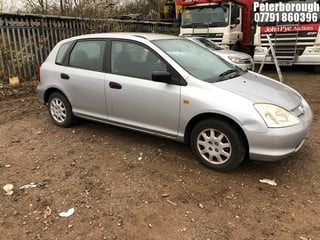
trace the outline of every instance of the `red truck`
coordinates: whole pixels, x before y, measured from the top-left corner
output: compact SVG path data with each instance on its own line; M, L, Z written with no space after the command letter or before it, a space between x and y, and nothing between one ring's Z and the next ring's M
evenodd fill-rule
M188 37L193 36L199 36L208 38L221 45L226 48L245 51L253 55L256 63L260 63L265 60L266 64L275 62L268 49L270 45L266 36L269 35L275 50L276 56L280 65L314 65L316 70L319 71L320 63L320 13L319 9L320 1L306 0L301 1L293 0L286 0L284 4L309 4L313 6L314 12L305 13L313 16L312 21L302 20L303 15L297 11L281 13L288 17L293 16L291 21L283 22L278 20L270 21L263 21L255 18L259 16L260 8L255 8L256 5L263 4L280 4L275 1L231 0L176 0L176 14L179 19L181 17L180 35ZM275 15L281 17L278 13L270 11Z
M268 34L274 47L276 55L279 65L313 65L316 72L320 72L320 14L319 10L320 6L320 1L306 0L304 1L286 1L285 4L307 4L312 7L313 11L305 12L294 11L292 12L284 12L280 13L275 11L273 14L274 20L270 19L266 21L258 21L254 38L255 51L254 52L254 60L257 64L263 61L267 64L273 64L273 57L268 50L270 45L267 36ZM264 1L263 4L275 4L271 1ZM257 14L257 20L261 20ZM289 20L285 22L282 20Z
M254 27L252 15L253 4L254 0L176 0L176 15L181 18L180 31L180 35L185 37L196 36L206 37L226 48L237 50L249 51L253 46L253 41Z

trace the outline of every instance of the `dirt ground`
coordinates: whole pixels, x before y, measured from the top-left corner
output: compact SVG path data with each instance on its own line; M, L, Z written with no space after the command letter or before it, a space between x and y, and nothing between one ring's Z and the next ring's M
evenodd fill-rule
M243 239L249 240L260 239L319 240L320 231L320 75L306 69L293 68L296 70L284 69L284 78L287 84L301 92L311 105L314 113L314 122L304 145L300 151L291 157L278 162L266 163L252 161L229 173L221 173L207 169L195 161L189 149L183 144L156 137L97 123L82 121L68 129L59 128L51 122L46 107L39 104L35 96L34 83L13 88L0 85L0 239L172 239L210 239L214 240ZM7 184L14 184L14 193L9 196L1 188ZM264 178L276 180L277 187L258 182ZM73 215L64 218L57 215L72 208L75 210ZM265 71L266 75L277 76L272 69Z

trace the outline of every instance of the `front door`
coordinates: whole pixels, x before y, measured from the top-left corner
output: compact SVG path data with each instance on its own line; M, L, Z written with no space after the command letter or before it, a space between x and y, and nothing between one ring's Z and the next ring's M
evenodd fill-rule
M153 52L148 48L137 43L121 41L112 41L111 52L111 73L106 75L106 80L105 84L106 92L106 98L108 113L108 120L120 123L129 127L138 128L145 131L155 131L159 134L169 135L173 137L177 135L179 120L179 112L180 94L181 86L159 82L155 82L151 80L152 72L156 70L163 71L167 71L167 65Z

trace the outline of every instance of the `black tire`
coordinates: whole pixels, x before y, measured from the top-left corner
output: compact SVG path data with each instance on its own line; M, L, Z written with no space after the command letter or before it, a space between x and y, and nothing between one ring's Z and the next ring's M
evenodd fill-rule
M66 128L71 126L74 120L74 118L72 112L72 108L69 102L64 95L59 92L55 92L50 95L48 102L48 105L49 113L52 119L55 124L61 127L65 127Z
M214 170L223 171L229 171L234 169L238 167L243 161L246 155L247 151L246 144L238 130L232 125L222 120L218 119L207 119L198 123L193 129L191 133L190 143L192 152L196 156L197 160L205 166Z

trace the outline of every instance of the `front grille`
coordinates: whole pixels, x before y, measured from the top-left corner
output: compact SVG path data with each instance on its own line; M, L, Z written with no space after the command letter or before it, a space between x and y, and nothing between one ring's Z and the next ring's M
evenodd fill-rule
M192 33L190 34L186 33L186 34L183 35L186 36L190 36L199 37L208 38L214 42L218 44L221 44L223 36L223 33Z
M303 116L305 113L304 107L303 104L300 104L300 105L291 111L294 116L299 117Z

